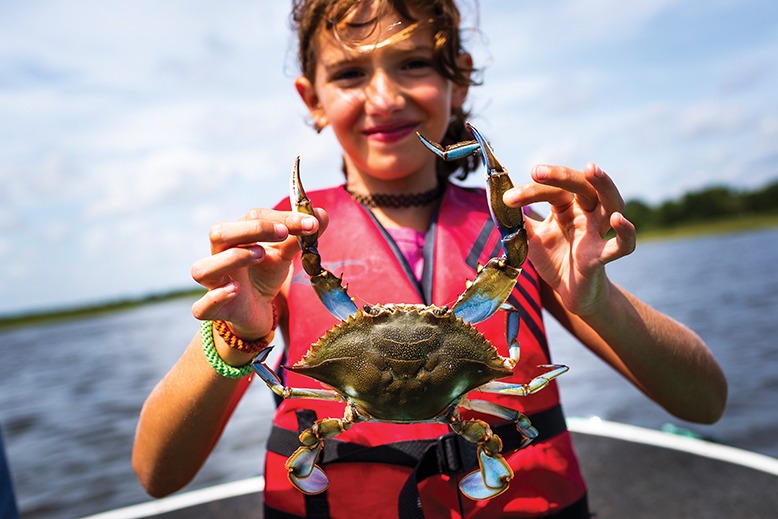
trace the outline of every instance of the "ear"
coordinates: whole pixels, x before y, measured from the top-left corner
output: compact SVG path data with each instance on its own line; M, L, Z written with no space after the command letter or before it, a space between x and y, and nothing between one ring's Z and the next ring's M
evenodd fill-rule
M464 85L454 84L452 91L452 108L460 108L465 102L469 89L469 85ZM464 52L457 56L456 60L458 69L462 70L473 71L473 60L471 54ZM468 72L468 79L470 75L470 72Z
M325 115L314 86L308 78L304 76L300 76L295 79L294 84L297 91L309 111L310 116L315 128L319 131L328 125L328 121Z

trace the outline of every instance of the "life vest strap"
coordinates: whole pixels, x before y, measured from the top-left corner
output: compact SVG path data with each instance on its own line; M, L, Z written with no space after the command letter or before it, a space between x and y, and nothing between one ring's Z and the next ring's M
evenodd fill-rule
M427 478L438 474L453 475L470 471L478 466L477 445L452 432L435 439L424 439L395 442L377 446L367 446L335 439L327 440L318 462L324 468L327 464L342 463L383 463L408 467L414 469L400 492L398 505L399 517L403 519L424 518L419 495L418 485ZM566 424L561 404L528 416L540 434L533 443L542 442L566 431ZM267 445L267 450L288 458L300 445L298 437L299 432L273 426ZM513 422L506 422L491 428L502 440L504 453L517 450L523 441ZM298 422L311 423L315 420L312 410L298 410Z

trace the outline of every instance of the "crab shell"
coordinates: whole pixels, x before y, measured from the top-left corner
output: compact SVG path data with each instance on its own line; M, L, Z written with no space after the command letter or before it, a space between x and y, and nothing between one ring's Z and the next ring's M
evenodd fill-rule
M454 315L447 307L402 304L368 306L334 327L316 342L302 359L287 369L317 380L331 387L367 415L381 421L403 423L430 421L443 416L469 391L490 381L511 375L512 371L493 345L475 328Z

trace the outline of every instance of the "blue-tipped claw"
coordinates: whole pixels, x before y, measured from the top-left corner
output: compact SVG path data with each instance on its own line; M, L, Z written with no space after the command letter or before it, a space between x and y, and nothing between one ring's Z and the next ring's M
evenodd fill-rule
M306 446L300 447L290 456L285 465L288 471L288 476L293 485L306 494L317 494L326 490L329 484L329 480L324 472L316 463L318 457L322 449L322 444L320 443L311 447Z
M452 161L460 159L476 153L480 150L480 144L474 140L460 142L444 147L437 143L428 139L418 132L416 132L418 137L427 148L445 161Z
M480 500L493 498L503 493L509 486L509 484L514 475L512 470L504 458L498 454L491 456L486 453L482 447L478 448L479 469L472 472L463 478L460 482L459 487L464 495L473 500Z
M315 465L310 475L306 478L300 478L289 472L289 478L293 485L299 489L302 493L313 495L323 492L329 487L329 481L323 470Z
M476 140L465 141L444 147L416 133L423 144L434 153L445 160L456 160L480 151L481 156L486 172L488 203L492 219L501 236L501 242L504 254L499 258L492 258L478 274L475 280L460 297L453 307L454 314L465 321L474 324L483 321L492 315L504 302L510 294L521 271L521 267L526 259L528 251L522 208L506 206L502 197L513 185L507 171L495 156L489 143L474 126L467 123L466 127ZM512 353L519 354L514 346Z
M311 283L317 295L327 309L336 317L344 321L357 314L358 309L342 284L341 279L322 267L320 255L317 248L318 242L318 233L298 237L298 242L302 251L302 264L305 271L310 277ZM300 178L298 156L293 169L290 184L290 197L293 208L297 212L309 215L315 216L312 203L306 194Z

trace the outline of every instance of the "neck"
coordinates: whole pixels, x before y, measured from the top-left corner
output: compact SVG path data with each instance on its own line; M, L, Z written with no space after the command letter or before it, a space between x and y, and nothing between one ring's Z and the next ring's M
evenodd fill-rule
M424 232L429 228L433 215L437 207L437 203L428 207L418 207L398 209L390 208L374 208L370 209L378 221L386 228L394 228L401 227L413 229L417 231Z
M435 169L435 162L433 158L420 170L399 175L395 172L387 178L363 172L345 157L346 177L346 189L354 199L368 207L384 227L405 227L424 232L428 228L432 216L439 203L445 188L445 179L438 179Z

